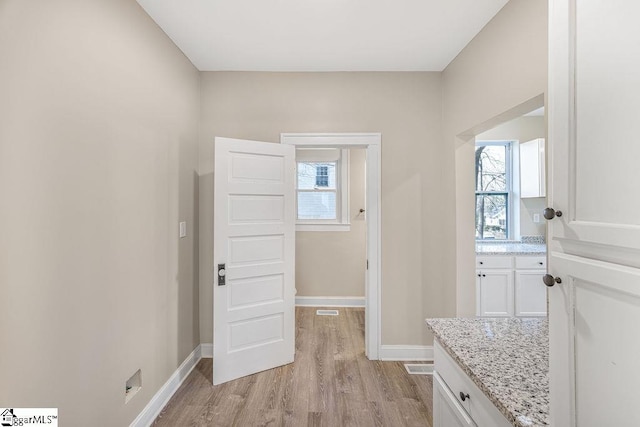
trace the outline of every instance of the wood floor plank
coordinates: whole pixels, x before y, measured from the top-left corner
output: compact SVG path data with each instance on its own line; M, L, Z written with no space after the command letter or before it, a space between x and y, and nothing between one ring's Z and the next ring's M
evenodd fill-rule
M408 374L400 362L369 361L364 354L364 308L339 308L340 316L315 316L316 308L296 307L296 350L294 363L212 387L212 359L202 359L154 422L153 426L319 426L323 427L352 426L356 427L385 426L432 426L432 381L430 376Z

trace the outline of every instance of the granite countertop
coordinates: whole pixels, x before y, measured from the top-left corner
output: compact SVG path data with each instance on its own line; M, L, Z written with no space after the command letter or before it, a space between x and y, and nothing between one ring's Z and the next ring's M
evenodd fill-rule
M450 319L427 319L426 323L445 350L513 425L519 427L549 426L548 331L548 319L532 318L452 318Z
M542 243L510 242L476 242L476 254L479 255L546 255L546 244Z

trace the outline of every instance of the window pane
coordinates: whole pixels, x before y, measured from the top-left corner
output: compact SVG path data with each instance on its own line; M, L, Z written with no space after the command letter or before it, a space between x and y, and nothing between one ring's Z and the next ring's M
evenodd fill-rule
M507 185L506 164L507 148L503 145L497 146L477 146L475 154L476 174L476 191L508 191Z
M297 162L298 185L298 189L313 189L317 188L326 189L336 189L336 162Z
M324 165L317 165L316 168L316 187L328 187L329 180L328 173L328 166Z
M324 191L322 192L298 192L298 219L336 219L336 192Z
M476 239L506 239L508 234L507 229L507 194L502 194L486 195L476 194Z

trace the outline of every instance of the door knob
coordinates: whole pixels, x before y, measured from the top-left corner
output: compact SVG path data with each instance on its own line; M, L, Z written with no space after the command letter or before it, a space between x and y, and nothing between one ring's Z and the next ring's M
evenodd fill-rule
M562 212L560 211L556 211L552 208L545 208L543 212L543 215L545 219L550 220L554 218L555 217L560 217L562 216Z
M464 401L469 398L470 398L470 395L467 393L463 393L462 390L459 394L461 400Z
M560 277L555 277L549 274L545 274L543 277L543 281L546 286L551 287L558 283L558 284L562 283L562 281Z

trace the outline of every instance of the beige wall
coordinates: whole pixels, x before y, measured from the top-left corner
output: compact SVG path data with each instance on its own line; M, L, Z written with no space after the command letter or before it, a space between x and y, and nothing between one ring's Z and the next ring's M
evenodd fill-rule
M194 257L197 246L196 212L197 122L199 115L199 76L196 70L133 0L83 1L60 0L38 1L5 0L0 3L0 183L0 286L3 308L0 312L0 406L33 407L58 407L62 426L129 425L199 341L197 267ZM141 367L143 389L125 406L125 381ZM178 241L178 220L188 221L190 236Z
M532 117L520 117L505 123L487 131L477 135L476 140L515 140L523 143L538 138L546 138L546 126L544 116L536 116ZM542 216L539 223L533 223L533 214L536 213L542 214L546 204L546 198L530 198L520 199L520 207L520 236L546 236L546 223ZM473 141L467 143L473 145ZM461 176L464 171L460 171Z
M443 72L443 133L447 151L441 162L445 163L443 182L447 191L455 195L455 200L447 198L445 210L456 214L447 217L443 226L450 232L455 231L455 245L445 247L444 257L447 264L443 266L448 277L456 277L456 287L451 283L446 295L456 294L457 314L462 317L475 315L473 173L473 144L467 144L475 135L543 105L547 79L547 0L511 0L481 31Z
M215 136L221 136L278 142L281 132L381 132L382 136L382 293L382 344L427 344L431 342L423 322L424 317L442 315L455 312L455 291L446 299L441 298L444 291L441 245L451 245L451 230L444 230L441 225L442 211L433 208L433 201L444 197L442 183L441 158L444 147L441 143L441 92L440 73L271 73L211 72L202 74L202 113L200 139L200 217L202 230L200 250L201 318L201 341L212 341L212 297L213 269L212 243L213 173L213 142Z
M351 149L349 157L349 218L351 225L349 231L326 231L320 232L314 231L296 232L296 284L297 296L355 296L364 297L366 257L366 228L365 215L359 213L359 209L365 208L365 171L366 151L362 149Z

